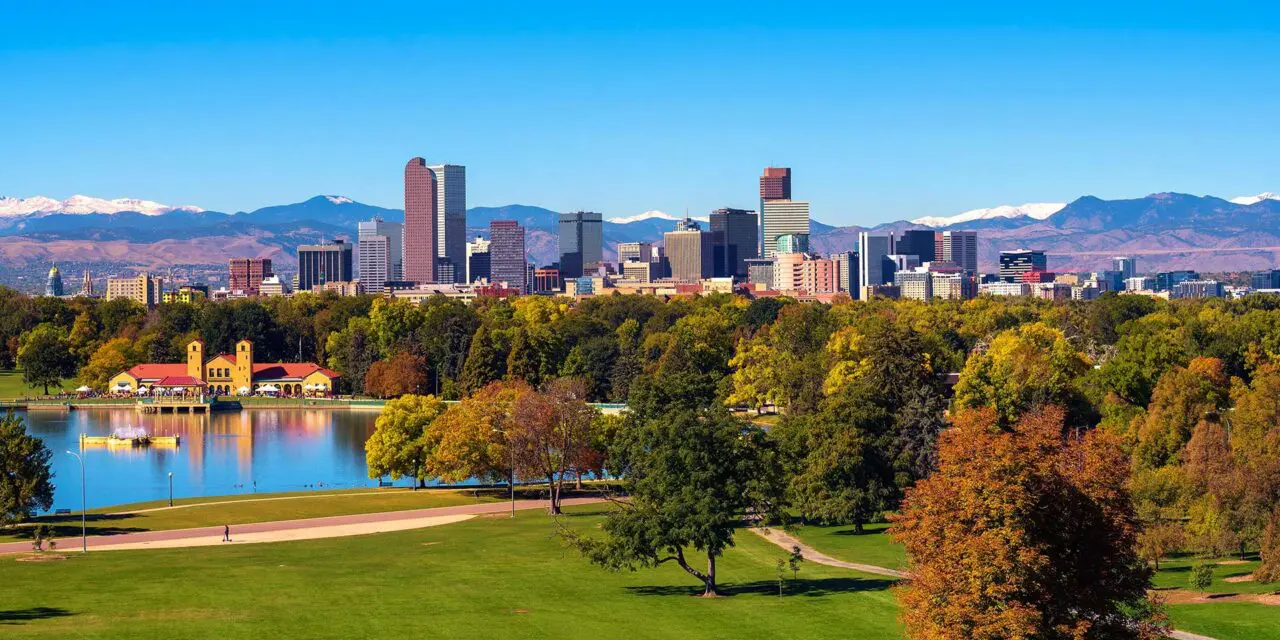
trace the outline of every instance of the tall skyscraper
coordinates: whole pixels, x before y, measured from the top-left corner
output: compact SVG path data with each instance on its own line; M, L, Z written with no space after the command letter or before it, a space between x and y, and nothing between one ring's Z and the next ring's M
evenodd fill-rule
M490 276L490 242L482 237L478 237L472 242L466 244L466 283L472 283L481 278L488 280Z
M435 174L437 203L436 218L436 232L437 258L446 258L453 263L455 275L454 282L463 282L465 274L466 216L466 167L460 165L440 164L427 167Z
M628 262L641 262L648 263L653 261L654 257L653 247L652 243L646 242L620 242L617 246L617 255L620 266ZM620 267L619 272L623 272Z
M1017 250L1001 251L999 258L999 274L1001 279L1007 282L1020 282L1025 280L1023 274L1034 272L1047 272L1047 260L1043 251L1026 249Z
M352 245L341 240L335 240L332 244L302 245L298 247L298 281L297 290L301 292L311 291L312 287L332 282L350 282L354 281L353 266Z
M358 252L359 278L366 293L380 294L385 288L385 282L402 280L402 261L403 225L399 223L389 222L375 219L358 223Z
M508 287L528 292L525 238L525 230L514 220L495 220L490 223L490 282L495 283L506 282Z
M585 268L598 265L602 260L603 236L602 215L596 212L579 211L570 213L560 213L559 218L559 256L561 277L567 279L582 277Z
M957 265L965 272L971 275L976 274L978 269L977 258L977 231L945 231L942 235L942 259Z
M437 192L437 177L422 157L414 157L405 166L405 220L403 236L404 279L420 283L434 283L437 248L437 213L439 208Z
M60 272L56 265L53 265L48 273L46 284L45 295L53 297L60 297L64 295L64 287Z
M1124 280L1136 276L1136 258L1125 256L1112 257L1112 271L1122 272Z
M777 199L791 199L792 195L791 188L791 169L782 167L766 167L760 179L760 197L762 201Z
M677 281L688 282L697 282L704 278L710 277L713 271L713 251L710 234L702 231L700 226L695 222L687 218L678 223L675 230L664 234L665 251L670 267L671 277Z
M733 277L745 280L748 274L746 260L758 257L758 243L759 233L756 213L752 211L728 208L714 210L710 215L710 230L712 234L714 267L714 276L719 277Z
M1255 290L1266 289L1280 289L1280 270L1276 269L1262 271L1251 273L1251 288Z
M776 256L776 243L779 236L791 234L801 234L808 236L810 232L809 202L786 199L765 200L762 205L762 232L763 244L762 251L763 257L770 258Z
M883 235L861 232L859 236L859 264L858 268L859 276L859 299L864 298L863 292L868 288L892 282L892 268L887 256L896 254L894 237L891 233Z
M846 292L855 293L859 285L859 268L857 252L841 252L830 255L836 272L836 280L837 290Z
M896 250L898 254L917 256L922 263L933 261L936 253L935 233L932 229L926 230L913 229L904 231L896 243Z
M232 291L240 291L249 296L256 296L260 294L260 287L262 282L273 275L272 268L272 260L268 258L234 258L229 260L229 281L228 288Z

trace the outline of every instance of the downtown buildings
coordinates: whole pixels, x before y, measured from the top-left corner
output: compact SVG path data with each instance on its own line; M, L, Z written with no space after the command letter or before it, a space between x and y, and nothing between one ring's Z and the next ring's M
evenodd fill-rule
M709 222L713 245L713 276L718 277L730 277L745 279L748 275L747 260L759 256L759 236L757 218L755 211L728 208L721 208L710 213Z
M329 283L349 283L354 281L352 245L341 240L336 240L330 244L310 245L303 245L298 248L298 291L311 291L317 287L322 287Z
M359 278L365 292L375 294L383 292L387 281L403 281L403 223L386 222L378 218L372 220L358 223L358 256Z
M513 220L495 220L490 223L489 255L490 271L490 283L527 293L529 284L527 270L525 229Z
M767 167L759 180L760 192L760 206L761 250L763 258L773 258L776 254L776 241L779 236L789 234L802 234L807 236L810 232L809 202L792 200L791 168Z
M403 233L403 279L417 283L458 282L465 280L466 266L466 174L464 166L447 164L429 165L423 157L414 157L406 165L404 174L405 218Z
M593 272L598 269L603 260L603 219L601 214L596 212L579 211L559 214L559 271L563 278L579 278L589 271Z
M272 268L272 260L268 258L233 258L229 260L228 267L229 272L228 285L229 290L247 296L259 296L262 282L273 275Z

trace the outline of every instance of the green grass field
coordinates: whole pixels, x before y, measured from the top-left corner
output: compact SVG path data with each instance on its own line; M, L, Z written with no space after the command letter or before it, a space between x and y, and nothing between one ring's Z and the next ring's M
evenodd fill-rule
M587 564L561 542L549 517L527 510L516 519L484 518L423 530L300 542L173 550L102 552L45 562L16 562L12 557L0 558L0 620L6 638L471 638L725 638L900 638L891 581L806 563L786 597L778 598L774 564L785 552L744 531L718 565L725 598L701 599L696 583L675 565L636 572L610 573ZM575 509L566 526L589 531L601 522L597 509Z
M0 400L22 398L28 396L43 395L43 387L32 389L23 380L23 375L21 371L0 371ZM64 390L71 391L77 386L70 380L65 380L62 385ZM52 386L49 390L50 394L55 394L59 391Z
M849 562L867 564L896 569L907 569L907 563L904 548L887 535L888 523L864 525L864 533L856 535L854 526L812 526L797 525L792 533L803 542L835 558Z
M1247 602L1225 602L1209 604L1185 604L1166 607L1172 623L1179 629L1205 635L1222 640L1280 640L1280 607Z

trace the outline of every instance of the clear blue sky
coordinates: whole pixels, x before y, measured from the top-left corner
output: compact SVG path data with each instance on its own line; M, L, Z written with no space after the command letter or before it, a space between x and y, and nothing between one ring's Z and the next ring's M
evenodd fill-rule
M0 195L137 197L235 212L332 193L383 206L402 206L401 168L410 156L467 165L470 206L518 203L627 215L650 209L703 214L718 206L756 207L756 178L767 163L793 167L795 197L811 200L814 217L836 224L863 224L1027 201L1065 201L1079 196L1132 197L1168 190L1228 197L1280 188L1280 11L1268 3L1007 3L882 3L825 7L797 2L600 2L588 3L376 2L6 2L0 31Z

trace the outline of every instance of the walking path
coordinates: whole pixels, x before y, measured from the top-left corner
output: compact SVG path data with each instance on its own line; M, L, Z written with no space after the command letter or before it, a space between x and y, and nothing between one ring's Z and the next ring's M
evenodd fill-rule
M850 569L873 574L899 578L910 578L910 573L878 566L847 562L830 557L807 545L780 529L773 528L753 527L751 531L789 552L794 545L800 548L805 560L825 565ZM1214 638L1177 630L1171 630L1168 637L1174 640L1215 640Z
M88 547L95 551L208 546L313 539L357 535L422 528L461 521L480 515L509 513L512 505L508 501L412 510L242 524L231 524L231 543L222 542L223 526L141 532L87 538ZM77 551L82 547L79 537L57 539L57 548L65 553ZM0 543L0 554L31 551L31 542ZM546 500L517 500L516 510L546 509ZM600 498L566 498L562 504L566 506L598 503Z

